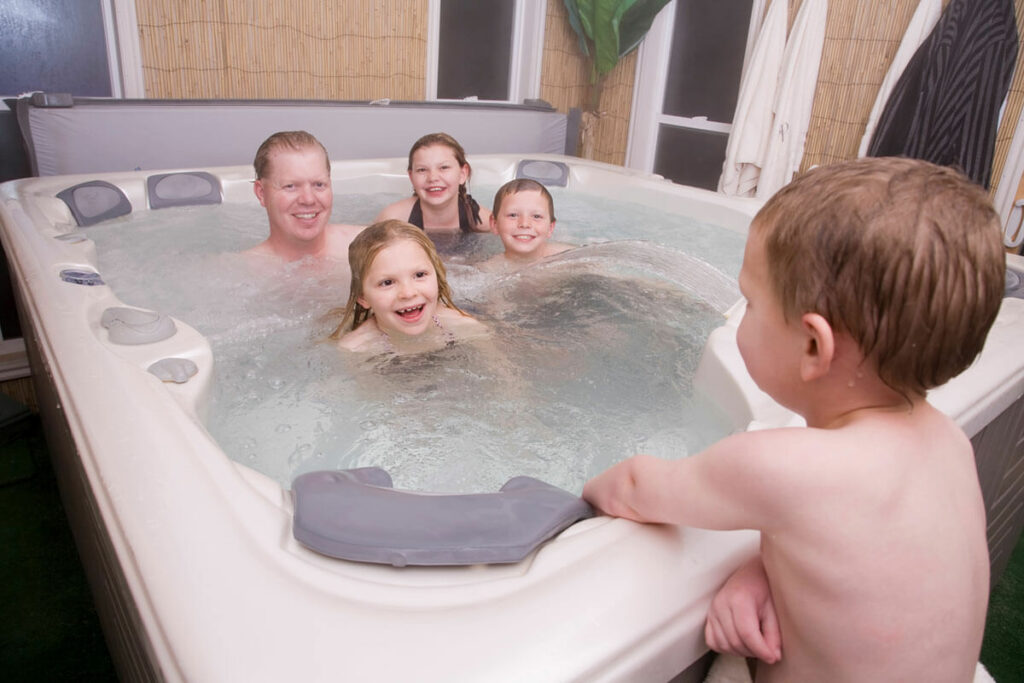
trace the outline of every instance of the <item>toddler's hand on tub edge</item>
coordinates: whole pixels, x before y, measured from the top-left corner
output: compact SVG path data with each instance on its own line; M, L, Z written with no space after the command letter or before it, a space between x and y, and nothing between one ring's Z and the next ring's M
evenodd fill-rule
M757 556L743 565L730 576L712 600L705 627L705 636L708 646L717 652L757 658L771 664L781 660L781 635L768 581L761 559Z

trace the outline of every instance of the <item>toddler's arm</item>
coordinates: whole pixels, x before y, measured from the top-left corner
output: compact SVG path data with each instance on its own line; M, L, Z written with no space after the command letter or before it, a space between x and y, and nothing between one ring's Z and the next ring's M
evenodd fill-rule
M640 522L669 523L709 529L752 529L768 531L802 518L808 500L817 500L823 485L839 485L842 471L837 468L825 477L821 466L811 467L808 454L817 454L834 447L825 431L803 428L784 428L738 433L722 439L700 453L675 460L667 460L646 455L637 455L617 464L587 482L583 490L583 498L604 513Z
M761 559L757 556L736 570L716 594L709 610L705 628L706 642L711 649L744 657L755 657L771 664L781 660L781 635L767 577Z

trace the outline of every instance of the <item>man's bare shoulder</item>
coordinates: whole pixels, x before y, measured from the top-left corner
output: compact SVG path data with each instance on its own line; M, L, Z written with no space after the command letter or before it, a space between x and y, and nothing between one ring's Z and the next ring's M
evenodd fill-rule
M338 261L347 262L349 245L355 238L365 227L360 225L342 224L331 224L326 227L328 243L328 247L327 251L330 258Z
M367 227L363 225L347 224L330 224L326 227L331 233L335 233L353 238Z
M281 260L279 256L273 248L269 240L264 240L264 241L250 248L240 252L242 255L247 256L277 260Z

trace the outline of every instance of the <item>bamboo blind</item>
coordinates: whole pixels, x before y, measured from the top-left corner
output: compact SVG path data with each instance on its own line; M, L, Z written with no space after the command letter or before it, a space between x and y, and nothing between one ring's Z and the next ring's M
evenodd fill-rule
M990 193L994 195L1006 162L1018 120L1024 107L1024 55L1024 37L1020 36L1020 27L1024 25L1024 0L1016 0L1016 21L1018 28L1019 39L1022 39L1018 49L1017 66L1013 77L997 135Z
M148 0L136 3L146 96L158 98L234 98L368 100L386 97L397 100L421 100L425 98L427 17L427 0L346 0L342 3L313 0Z
M589 65L581 53L577 38L569 23L567 11L562 0L548 0L547 7L540 96L560 111L566 112L573 107L588 110L591 90ZM637 51L620 60L604 82L598 108L599 114L590 133L593 137L593 148L589 156L596 160L620 165L624 163L631 111Z
M160 98L235 98L369 100L385 97L398 100L424 100L428 0L148 0L136 3L146 96ZM830 0L824 46L802 169L854 157L879 88L919 0ZM574 106L587 110L591 89L589 68L580 51L562 0L547 1L540 96L563 112ZM593 159L623 164L629 131L637 52L622 59L604 82L598 116L591 130ZM993 192L1004 164L1017 121L1024 106L1024 69L1016 71L998 135L993 172ZM791 26L802 0L787 0ZM1019 26L1024 20L1024 0L1015 0Z
M919 0L830 0L825 40L812 113L801 169L856 157L869 114L881 84ZM990 192L996 191L1024 100L1024 48L1018 52L1017 65L998 132ZM1024 19L1024 0L1015 0L1017 26L1021 26Z
M825 36L814 101L801 170L856 157L869 115L881 84L897 50L916 7L917 0L894 2L890 0L832 0L829 4Z

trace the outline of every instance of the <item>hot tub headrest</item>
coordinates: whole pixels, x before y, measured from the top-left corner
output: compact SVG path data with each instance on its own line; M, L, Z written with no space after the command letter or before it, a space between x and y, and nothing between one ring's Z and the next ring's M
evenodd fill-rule
M173 173L159 173L146 178L145 183L146 194L150 200L150 209L164 209L175 206L189 206L207 204L220 204L221 198L220 180L214 175L205 171L180 171Z
M518 562L540 544L577 521L593 516L593 509L578 496L528 476L512 477L497 493L471 494L438 494L393 490L390 475L382 468L371 467L339 471L318 471L302 474L293 481L294 511L293 534L300 543L322 554L343 559L394 565L453 565Z
M558 161L531 159L523 159L517 165L515 175L517 179L524 178L536 181L548 187L567 187L570 173L568 165Z
M105 220L128 214L132 211L131 203L121 189L107 181L95 180L77 184L61 191L55 195L66 203L79 227L90 226Z
M222 190L220 180L210 173L203 171L189 171L158 174L147 177L147 192L150 208L156 209L179 206L218 204L222 202Z

